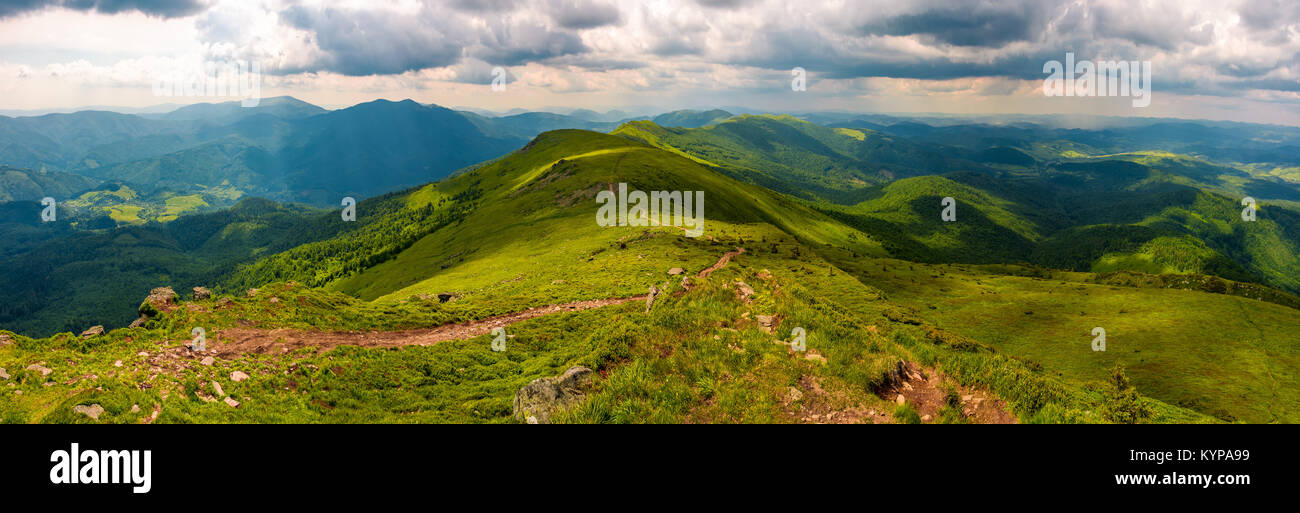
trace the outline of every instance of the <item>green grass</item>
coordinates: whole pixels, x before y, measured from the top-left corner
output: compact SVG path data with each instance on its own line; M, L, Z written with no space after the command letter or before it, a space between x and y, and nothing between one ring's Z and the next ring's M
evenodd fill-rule
M854 270L863 280L885 291L890 298L913 308L918 316L987 344L1001 353L1029 359L1071 381L1081 383L1103 380L1117 361L1126 364L1130 378L1143 394L1225 419L1252 422L1300 422L1300 381L1300 356L1292 336L1299 331L1296 309L1245 298L1186 290L1124 287L1030 277L987 274L966 266L915 264L901 261L881 260L864 264ZM1106 352L1092 352L1093 327L1103 327L1107 334Z

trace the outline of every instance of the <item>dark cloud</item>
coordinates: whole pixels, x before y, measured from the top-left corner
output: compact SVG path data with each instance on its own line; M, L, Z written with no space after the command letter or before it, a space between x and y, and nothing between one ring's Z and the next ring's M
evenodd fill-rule
M205 7L205 3L199 0L6 0L0 3L0 19L30 12L59 7L81 11L93 11L108 14L137 11L147 15L168 18L187 16L199 12Z
M921 36L929 41L958 46L999 47L1012 42L1034 40L1045 27L1049 14L1054 7L1050 2L1027 1L1017 4L1004 2L996 4L976 3L960 7L943 6L925 9L919 12L898 14L869 22L858 27L861 34L899 36Z
M454 23L442 17L442 24L416 16L408 16L380 11L339 10L330 8L320 9L292 6L281 13L281 20L294 27L312 32L317 45L325 55L311 70L281 70L285 72L306 71L330 71L346 75L358 76L382 74L398 74L408 71L451 65L459 61L465 41Z
M549 13L552 19L560 26L569 29L586 29L623 23L621 13L616 5L592 0L551 0L549 6Z
M1238 13L1243 24L1253 29L1260 30L1273 29L1300 22L1300 3L1293 0L1247 0L1238 6Z
M473 56L495 65L513 66L568 55L587 53L589 49L576 34L553 30L543 25L531 23L512 23L490 19L487 31L479 35L479 45L471 49Z
M669 57L687 55L700 55L706 50L703 44L684 37L670 37L662 39L653 45L650 49L652 54L662 57Z
M451 0L450 4L452 7L462 11L480 13L495 13L499 14L515 10L519 4L519 0Z

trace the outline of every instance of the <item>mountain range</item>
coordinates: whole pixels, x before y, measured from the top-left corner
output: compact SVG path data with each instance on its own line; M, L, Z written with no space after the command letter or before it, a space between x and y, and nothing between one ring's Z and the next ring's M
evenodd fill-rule
M149 414L127 411L133 403L159 404L163 421L524 422L513 394L529 383L579 365L599 372L587 396L546 420L568 422L1125 422L1296 422L1300 275L1300 187L1292 149L1300 132L1284 127L1169 121L1086 130L1017 123L934 124L890 116L761 115L684 111L615 123L587 114L521 113L495 117L416 103L377 101L328 112L284 97L247 112L207 104L149 116L85 113L0 120L6 220L0 287L14 298L0 308L0 324L18 345L0 349L0 364L24 369L26 360L77 361L104 377L118 359L132 378L97 379L101 390L34 387L0 413L10 421L75 421L69 401L117 405L105 420L136 422ZM598 193L621 187L644 191L705 191L706 236L686 237L679 226L603 226L595 221ZM190 365L180 343L203 326L224 368L259 376L248 384L230 385L243 407L205 403L206 381L223 377ZM56 195L67 213L58 223L39 223L39 195ZM202 286L213 293L179 301L156 287L185 291ZM355 222L341 219L338 198L357 197ZM509 334L504 352L489 344L503 325ZM1109 347L1095 350L1093 328L1103 328ZM295 353L316 343L351 347ZM1253 219L1242 215L1246 196L1254 200ZM73 335L98 323L106 334Z

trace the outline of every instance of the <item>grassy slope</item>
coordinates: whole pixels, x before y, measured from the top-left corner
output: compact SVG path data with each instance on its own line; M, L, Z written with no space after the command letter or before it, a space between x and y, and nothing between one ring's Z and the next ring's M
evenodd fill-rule
M865 236L776 193L721 176L673 154L607 135L578 131L560 131L543 134L526 149L473 172L436 185L441 194L452 194L472 185L485 191L479 207L461 223L431 234L391 260L330 286L335 289L364 298L402 299L419 293L498 291L527 306L539 302L644 293L647 285L637 279L675 266L698 270L717 260L717 252L690 253L675 263L652 257L682 247L679 228L664 227L595 229L595 192L624 181L631 190L705 190L705 235L713 234L712 221L765 222L778 226L810 244L849 247L863 254L884 255L877 244ZM645 240L640 258L608 251L622 243Z
M183 359L181 368L153 369L138 352L154 353L184 343L192 326L206 327L210 344L220 344L220 330L232 326L386 329L483 317L492 301L475 296L445 304L432 300L372 304L323 290L269 283L254 297L235 297L223 308L217 298L193 302L139 329L118 329L86 342L69 335L40 340L17 337L17 343L0 348L0 365L10 370L18 394L0 405L0 418L7 422L86 422L70 411L73 405L96 403L107 408L102 422L138 422L160 404L159 422L509 422L512 392L536 377L555 375L574 363L602 371L590 401L558 418L568 422L791 422L807 407L892 411L893 403L872 393L885 385L900 360L936 367L964 385L987 388L1006 400L1023 422L1103 422L1104 392L1071 384L1003 355L955 350L927 342L923 327L892 322L881 314L893 304L769 225L719 223L716 242L684 239L685 252L724 248L745 240L768 239L769 250L743 254L685 296L663 298L649 315L640 302L539 318L511 326L508 350L492 353L487 336L401 350L344 348L318 355L305 352L246 356L205 366ZM773 342L797 326L806 328L808 350L827 358L822 365ZM1157 421L1204 422L1207 418L1145 398ZM239 409L197 399L195 389L210 393L213 379L242 404ZM828 393L790 403L787 392L811 379ZM775 336L763 333L752 319L767 313L783 318ZM757 291L749 303L738 300L733 283L740 278ZM22 368L40 362L55 370L48 378ZM253 377L235 384L227 376L236 369ZM941 421L963 422L960 413L947 412ZM622 252L636 252L636 242Z
M1295 309L1256 300L1185 290L1112 286L1079 282L1084 273L1058 273L1051 278L998 275L971 266L918 264L881 258L852 269L865 282L885 290L891 299L911 306L923 317L985 343L1002 352L1029 358L1075 382L1103 379L1115 362L1124 362L1133 381L1144 394L1223 418L1256 422L1300 422L1300 348L1293 339L1300 327ZM1103 327L1108 335L1106 352L1091 351L1092 328Z
M477 207L457 223L439 228L385 262L330 283L329 288L377 301L359 300L333 291L267 284L256 298L235 297L230 309L217 309L215 299L196 303L137 330L119 330L85 343L68 335L0 347L0 361L25 393L0 411L6 421L72 422L71 405L98 402L110 410L105 421L136 421L155 403L164 405L160 421L507 422L511 393L527 382L581 362L603 371L592 399L560 420L587 422L760 422L797 420L797 411L780 399L805 376L816 375L837 406L889 407L874 394L900 359L936 367L963 384L989 388L1008 402L1023 422L1101 422L1106 396L1088 365L1104 364L1091 354L1081 361L1040 359L1043 369L1018 359L1042 350L1033 334L1008 342L1007 325L1024 323L1024 312L991 311L947 318L923 311L919 326L899 321L901 308L953 292L922 289L913 297L889 276L908 277L901 270L877 277L871 240L786 198L730 180L677 155L591 132L563 131L544 134L522 151L451 180L389 197L414 209L475 188L481 190ZM253 355L153 378L154 389L136 386L152 374L135 352L182 343L195 325L215 333L234 325L328 329L397 329L479 318L545 303L643 293L646 287L666 280L668 267L680 266L694 272L741 243L751 250L688 294L664 299L649 316L638 303L534 319L512 327L511 351L492 353L486 337L399 350L343 349L324 354ZM597 227L591 197L602 185L622 181L642 190L706 189L707 238L687 239L674 228ZM1149 326L1153 339L1165 341L1216 331L1184 332L1166 318L1180 309L1220 308L1240 299L1194 292L1158 298L1169 310L1134 312L1112 331L1112 347L1124 347L1135 325ZM1169 365L1166 354L1148 348L1156 361L1181 369L1259 351L1280 351L1277 331L1264 330L1259 343L1224 344L1223 353L1189 353ZM1217 414L1221 405L1219 382L1185 379L1182 394L1166 396ZM825 365L788 355L785 347L771 342L794 326L807 327L809 348L828 358ZM191 392L213 378L244 404L239 410L198 400ZM942 328L977 339L1000 350L994 354L930 342ZM1196 422L1210 420L1191 411L1146 399L1160 422ZM1150 395L1170 393L1137 362L1138 389ZM776 335L762 333L750 318L775 313L784 319ZM1268 327L1278 324L1277 311L1248 309L1240 317ZM750 304L737 301L730 282L740 278L758 291ZM36 385L46 379L19 369L41 361L55 369L50 387ZM1234 402L1263 404L1256 385L1243 383ZM1009 295L1036 299L1040 293L1013 280L1003 285ZM1059 286L1052 297L1070 305L1092 298ZM419 292L462 292L451 304L418 298ZM255 377L238 385L222 377L237 368ZM1267 369L1285 380L1291 366ZM1276 406L1273 413L1286 420L1290 412ZM141 404L144 413L130 413L130 404Z
M875 132L845 131L825 127L787 116L741 115L716 124L699 128L667 128L648 121L628 122L611 133L659 147L716 168L734 178L805 199L819 199L842 203L853 203L864 188L892 178L920 174L914 167L946 168L947 162L939 154L924 151L904 141Z

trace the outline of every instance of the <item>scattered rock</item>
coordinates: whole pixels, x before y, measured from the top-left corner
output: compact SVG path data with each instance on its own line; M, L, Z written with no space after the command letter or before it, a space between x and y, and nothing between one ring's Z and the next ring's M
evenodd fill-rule
M101 405L97 404L85 405L80 405L74 406L73 411L87 416L94 420L98 420L99 416L105 412L104 408Z
M827 359L823 356L817 353L818 352L809 351L804 358L811 361L814 361L821 364L827 364Z
M218 397L225 396L224 391L219 382L215 381L211 381L211 385L214 391Z
M216 304L216 308L221 309L227 308L233 304L233 300L228 297L223 297L218 300Z
M38 364L31 364L25 369L38 372L40 372L44 378L44 376L48 376L53 370Z
M114 362L114 366L117 367L121 367L123 366L123 362L121 360L117 360Z
M674 276L682 274L684 271L684 269L679 267L674 267L668 270L668 274Z
M923 416L922 415L921 420L924 422L928 422L932 420L932 416L928 414Z
M0 348L12 344L12 338L7 334L0 334Z
M249 378L247 374L241 371L235 371L230 374L230 379L235 382L241 382Z
M193 287L193 300L205 300L210 298L211 294L210 290L204 287Z
M787 402L797 402L803 398L803 392L795 387L788 387L786 396Z
M177 304L178 294L170 287L159 287L151 290L145 301L141 306L139 313L143 316L150 316L153 314L146 306L152 307L153 312L165 313L175 308Z
M527 417L526 422L528 424L538 424L538 419L534 416L531 416Z
M737 281L737 293L738 299L744 302L748 302L751 300L749 298L755 293L754 289L746 284L742 281Z
M775 316L769 315L757 315L756 319L760 325L761 329L768 334L772 334L779 323L779 321Z
M906 399L902 394L898 394L895 401L898 405L902 405L906 404Z
M103 335L105 332L103 325L96 325L84 331L80 334L81 338L86 339L94 337Z
M961 399L962 402L969 402L973 399L973 395L963 395Z
M233 408L237 408L240 406L240 402L236 400L231 397L227 397L223 400L227 405Z
M277 297L271 297L268 301L269 303L274 304L278 304L281 300Z
M205 356L200 362L201 364L206 366L210 366L214 364L215 360L214 358L210 356Z
M156 403L152 412L150 416L145 418L140 421L145 424L150 424L157 419L161 411L161 403Z
M149 316L144 316L142 315L128 325L128 328L137 328L142 326L149 320Z
M141 409L138 405L139 404L134 404L131 408L131 413L138 413L142 410Z
M148 357L150 353L143 351L139 352L138 352L136 356L141 357Z
M258 288L251 288L246 291L246 296L248 297L252 297L256 296L258 292Z
M11 377L3 367L0 367L0 379L8 380Z
M653 284L650 284L648 292L646 302L646 311L648 314L656 298L663 292Z
M556 377L542 378L534 380L519 390L515 395L513 401L514 418L521 422L527 422L529 418L535 418L537 424L548 424L554 411L574 405L585 398L584 388L591 383L593 371L583 366L574 366L565 371L562 375Z

